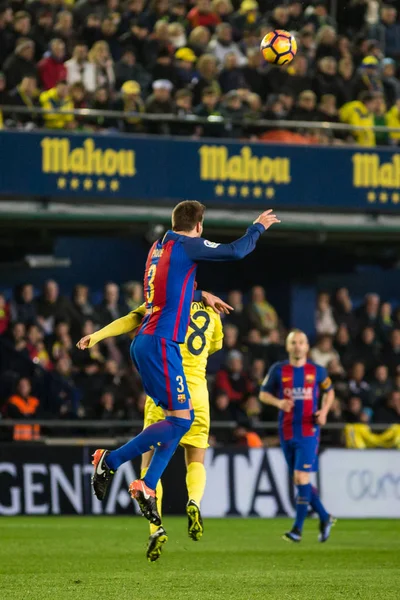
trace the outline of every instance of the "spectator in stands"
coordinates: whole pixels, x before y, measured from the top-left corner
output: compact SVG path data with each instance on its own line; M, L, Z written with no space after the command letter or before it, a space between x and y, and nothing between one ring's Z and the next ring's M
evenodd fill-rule
M74 107L70 94L69 86L65 80L60 80L54 88L48 90L42 93L39 98L42 108L53 112L43 115L44 123L45 127L49 129L72 129L75 125L75 120L73 114L68 114ZM56 108L58 112L54 112Z
M355 344L354 353L358 360L364 364L367 374L371 373L379 362L380 356L379 346L375 331L373 327L365 327L361 332L357 343Z
M384 364L380 364L375 368L374 375L370 383L371 389L374 405L381 402L385 398L389 395L393 388L393 383L389 376L389 372L388 367Z
M263 444L260 436L256 432L252 430L250 423L246 422L246 423L240 425L233 431L233 435L237 442L238 446L245 446L253 448L262 448Z
M246 318L244 310L243 295L240 290L233 290L228 293L227 299L227 303L235 309L228 315L224 316L224 323L228 324L228 323L236 326L240 334L244 333L244 329L246 325Z
M228 23L222 23L217 26L215 35L209 44L207 51L216 57L217 62L220 66L224 65L226 54L234 54L237 59L237 63L239 67L245 65L247 61L246 57L242 53L238 45L233 40L232 26Z
M386 126L394 128L400 128L400 99L397 99L396 104L390 109L386 115ZM391 143L395 145L399 145L400 137L400 132L390 132L390 137Z
M374 125L374 112L376 107L377 101L375 94L366 91L361 93L358 99L347 103L342 106L339 112L340 119L343 123L360 127L364 127L364 129L355 131L347 137L350 142L353 138L359 145L369 147L376 145L375 132L371 129Z
M236 11L229 20L230 20L234 31L237 35L237 37L242 37L244 32L248 27L255 28L259 25L260 21L259 7L257 0L243 0L240 4L239 10ZM234 10L233 9L231 4L230 11Z
M94 410L95 414L95 418L101 420L110 420L117 419L121 417L116 407L114 394L110 391L105 390L102 394L99 400L97 405Z
M373 419L374 423L381 424L400 424L400 391L394 390L389 394L388 398L379 405L378 405L374 411Z
M286 84L296 97L302 92L313 88L313 80L309 73L309 66L307 57L304 54L298 53L288 69L289 78L286 80Z
M126 283L123 287L124 295L124 300L127 306L131 311L137 309L144 301L143 284L137 281L131 281Z
M47 50L51 39L53 36L53 14L51 10L45 8L38 11L36 23L33 27L30 33L30 37L35 43L35 58L38 62L43 56Z
M349 374L349 394L360 397L364 407L370 407L373 403L373 399L370 386L365 378L365 365L361 362L356 362L352 367Z
M361 330L367 327L377 328L379 321L379 316L380 298L378 294L370 293L365 296L364 303L356 312L357 317L358 321L358 329Z
M246 313L250 324L254 327L260 330L263 335L267 335L272 330L278 326L278 318L275 308L266 300L265 290L260 286L254 286L251 291L251 301L246 308Z
M335 358L329 362L327 366L328 374L332 381L335 391L335 395L342 400L347 397L348 389L348 385L347 381L346 372L339 359Z
M106 86L111 89L114 87L115 79L113 62L110 53L108 44L104 41L97 41L92 47L89 53L89 61L93 64L95 71L95 82L96 88L100 86Z
M333 316L333 311L330 302L330 298L329 294L325 292L321 292L318 296L317 301L317 308L316 312L315 319L316 330L318 334L324 334L335 335L337 329L337 325Z
M169 4L168 0L153 0L151 1L147 16L150 29L154 29L157 22L162 21L168 22L169 18Z
M122 85L120 98L116 101L113 108L124 113L145 113L145 105L141 96L141 88L137 81L127 81ZM135 133L143 131L143 123L141 118L137 116L122 116L118 121L120 131L128 133Z
M391 376L395 376L399 372L400 358L400 329L395 328L392 332L390 338L390 342L386 346L383 351L382 359L384 363L388 366Z
M218 97L219 99L221 92L217 77L217 63L215 57L209 54L205 54L200 57L197 64L197 68L199 75L199 80L193 90L194 97L193 98L193 103L195 106L199 104L202 98L202 93L205 88L212 88Z
M31 18L30 13L26 11L21 10L14 13L14 16L11 29L14 43L13 45L15 46L20 38L30 37L31 33Z
M316 94L319 101L323 95L330 94L336 98L338 107L345 103L346 97L337 73L337 61L332 57L327 56L322 58L318 63L317 71L313 81L313 90Z
M185 29L182 24L178 23L179 22L175 22L168 25L168 38L169 42L173 49L175 51L186 46L187 40L186 36Z
M120 90L123 84L127 81L136 81L142 90L146 92L150 84L151 78L150 74L145 70L143 66L137 63L136 56L132 47L127 46L123 51L121 58L115 65L114 69L115 73L115 86L116 90Z
M202 26L196 26L190 33L188 40L188 47L191 48L198 58L204 53L205 53L211 38L210 30L206 27Z
M176 51L175 56L177 83L177 87L191 87L197 83L198 75L195 65L196 65L197 58L193 50L187 47L182 47Z
M262 62L262 57L259 48L251 48L246 51L247 64L242 67L241 71L244 81L241 87L245 87L251 90L263 98L265 98L267 89L265 70L261 68Z
M35 45L33 41L27 38L19 38L15 48L14 53L8 56L3 65L3 69L6 79L8 90L14 89L22 80L25 76L37 78L37 68L34 61L34 57Z
M52 280L47 280L44 285L42 294L36 299L36 305L37 321L38 323L46 334L52 334L53 332L56 321L65 320L68 322L72 321L73 315L70 302L66 297L59 295L59 287L56 281Z
M351 101L355 96L354 92L356 80L353 60L348 58L344 58L339 61L338 70L338 79L341 85L344 96L345 102Z
M81 418L85 416L84 408L80 404L82 393L75 385L72 373L72 364L71 360L68 356L64 356L55 362L55 368L51 382L50 390L51 404L49 407L49 412L57 414L62 417L67 418Z
M107 86L98 87L95 92L94 97L89 108L102 111L112 110L115 109L111 100L110 91ZM117 129L119 123L114 118L103 116L93 116L87 119L87 121L94 130L101 131L109 129Z
M57 21L54 27L54 32L58 38L64 42L66 50L66 53L70 55L75 45L76 41L76 31L74 28L73 20L73 16L71 12L67 10L63 10L58 12L56 17Z
M38 364L45 370L52 370L53 366L48 352L44 343L44 337L43 333L37 325L32 324L28 327L26 339L26 347L29 353L29 357L34 364Z
M395 7L386 4L381 7L380 23L371 27L368 33L369 39L377 40L385 55L395 59L400 57L400 25L397 21L397 11Z
M119 302L119 286L111 282L105 285L104 290L104 298L100 305L97 307L97 311L102 327L117 319L123 316L128 312L127 308L124 304Z
M172 83L168 80L159 79L153 82L152 89L153 87L153 93L148 98L145 104L145 112L151 114L172 114L174 111L174 103L171 96L172 88L173 88ZM149 133L168 133L170 130L168 123L159 123L155 122L148 125Z
M225 136L237 138L243 135L242 121L244 117L244 108L242 99L240 93L236 90L232 90L225 95L225 96L221 106L221 114L226 119L225 128Z
M19 321L25 324L31 324L36 322L36 308L34 300L34 293L33 284L26 283L16 287L13 299L10 304L11 318L13 322Z
M373 56L367 56L362 61L359 71L358 77L356 77L353 91L354 97L358 98L362 92L379 93L377 92L383 93L383 86L380 75L379 66L379 60Z
M123 47L129 47L133 48L138 63L146 67L148 66L148 61L150 42L148 39L148 24L146 16L142 14L142 16L133 18L130 22L129 30L118 39Z
M382 343L387 342L389 338L394 325L392 314L392 305L388 302L383 302L380 307L380 312L379 319L377 327L377 332Z
M215 398L215 400L210 407L211 417L212 421L227 422L231 422L234 418L229 397L227 393L218 393ZM215 432L216 438L219 443L226 444L232 443L232 430L225 428L216 428Z
M121 46L119 42L117 34L118 32L118 28L117 23L114 22L113 17L109 15L102 19L101 30L102 40L108 44L112 60L115 61L119 60L121 56Z
M222 116L221 107L219 100L219 96L213 87L207 87L202 90L201 101L194 110L194 114L200 117L207 118L214 116L218 117ZM209 123L203 123L196 128L196 133L198 136L211 137L221 137L224 133L224 127L223 123L219 123L216 121L212 121Z
M224 58L224 63L219 76L219 82L223 95L233 90L246 87L246 82L242 72L238 65L237 56L233 53L227 53Z
M0 66L4 64L5 59L10 55L13 50L14 46L14 40L12 32L10 29L10 25L13 19L13 15L12 8L6 4L0 6Z
M45 90L49 90L55 88L58 82L67 80L67 70L64 64L65 56L65 44L61 39L55 38L50 43L50 54L41 60L38 65L38 70L41 86Z
M289 0L288 5L288 14L289 18L287 27L289 31L296 31L296 32L300 31L303 26L305 22L305 18L303 12L303 3L299 0Z
M7 330L9 325L10 319L10 309L9 305L6 301L4 294L0 294L0 335L4 334Z
M179 117L186 118L193 115L192 106L192 100L193 96L191 91L187 89L179 89L175 95L175 114ZM171 124L171 135L178 135L189 136L193 134L195 126L189 122L176 122Z
M323 25L319 30L316 36L316 43L317 43L315 56L315 60L318 62L321 58L326 57L331 57L338 61L341 57L340 52L337 46L337 36L336 32L334 28L328 25Z
M88 92L93 93L96 88L96 78L95 65L88 61L88 49L86 44L82 42L78 42L75 46L71 60L66 61L65 66L67 70L67 83L70 85L80 81Z
M345 368L349 368L354 358L354 348L350 338L350 334L348 328L346 324L342 323L339 327L336 336L334 346L340 356L340 360L342 364Z
M317 121L319 115L316 106L317 98L315 93L311 90L306 90L301 92L298 98L296 105L293 109L288 116L289 119L295 121Z
M278 4L271 12L268 17L268 27L274 29L286 29L288 23L289 17L289 13L286 5Z
M13 347L15 351L20 352L27 354L26 347L26 328L24 323L16 321L12 324L11 335L11 339Z
M6 409L6 417L13 419L22 419L28 421L38 417L40 406L39 399L31 395L31 384L28 378L21 378L18 383L15 393L9 398ZM15 425L13 431L13 439L16 441L30 441L39 439L40 435L40 425L31 424Z
M49 349L50 347L51 358L55 361L62 357L71 355L69 354L74 350L74 345L71 338L69 329L69 324L64 321L59 321L55 326L54 331L54 335L49 337L48 343Z
M369 423L369 417L368 412L364 410L363 404L361 398L355 395L351 396L347 402L347 407L343 414L344 418L347 423Z
M220 17L212 9L210 0L198 0L195 2L196 6L191 9L187 15L187 19L190 25L191 30L200 26L208 28L212 31L220 22Z
M357 326L357 322L355 316L353 312L353 307L349 292L347 288L342 287L336 291L333 306L334 313L334 317L336 321L339 326L343 324L345 325L351 333L355 333Z
M250 329L247 334L243 350L245 354L247 363L252 365L255 360L260 360L264 362L267 360L267 351L266 347L263 343L262 335L258 329Z
M37 97L37 82L35 77L25 76L16 88L10 91L7 104L17 107L36 108L40 106ZM9 116L17 126L32 127L40 126L43 120L41 115L32 112L28 113L10 112Z
M252 390L251 383L244 369L242 353L232 349L228 356L226 368L220 370L217 374L215 380L215 394L226 393L231 403L232 409L236 415L240 414L240 405L246 400L247 396Z
M333 344L333 340L332 336L327 334L319 335L316 345L311 349L310 356L313 361L319 365L326 367L329 363L331 361L335 359L340 360L338 352L334 349Z
M327 4L326 0L315 0L313 4L314 5L314 9L311 14L307 18L307 23L312 25L316 31L325 26L335 27L335 22L332 17L329 16L328 11Z
M332 123L339 123L338 111L336 105L336 97L331 94L326 94L321 97L321 100L318 106L318 114L319 112L318 120L324 121ZM337 132L332 132L334 136L338 137Z
M381 79L387 107L390 109L396 102L400 97L400 81L396 77L396 63L393 59L389 58L384 58L381 63Z

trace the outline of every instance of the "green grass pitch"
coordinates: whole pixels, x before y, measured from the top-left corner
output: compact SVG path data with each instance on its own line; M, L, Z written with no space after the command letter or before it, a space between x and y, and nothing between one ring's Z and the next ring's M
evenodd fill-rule
M141 517L1 517L0 522L0 600L121 600L125 599L136 600L290 600L392 600L400 598L400 522L385 520L340 520L333 530L331 539L325 544L317 544L317 520L309 520L306 525L302 543L297 545L284 542L280 536L290 525L289 520L233 519L207 519L204 538L196 544L187 537L186 520L182 518L165 518L165 524L170 538L159 561L149 565L144 555L148 532L147 523Z

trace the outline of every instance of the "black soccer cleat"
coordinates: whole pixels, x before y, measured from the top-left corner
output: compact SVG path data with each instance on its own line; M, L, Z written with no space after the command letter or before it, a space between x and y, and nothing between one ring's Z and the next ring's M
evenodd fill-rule
M150 535L147 549L146 556L149 562L153 562L157 560L160 556L162 551L163 545L168 541L168 537L165 530L161 525L156 532Z
M194 541L198 541L202 536L204 531L204 527L199 506L197 504L194 500L189 500L186 507L186 512L188 516L188 534L190 538Z
M299 530L294 528L290 531L283 534L282 538L286 541L297 543L300 543L302 538L301 533Z
M109 450L99 449L92 455L93 459L92 463L94 466L94 472L91 480L95 496L101 501L105 498L115 472L110 469L104 460L109 453Z
M152 523L157 526L161 526L161 518L158 511L156 499L155 491L147 487L143 480L139 479L132 482L129 487L130 496L137 501L143 516Z
M320 533L318 537L318 541L322 543L327 541L329 539L332 527L336 524L337 520L331 515L330 514L328 520L324 522L320 520Z

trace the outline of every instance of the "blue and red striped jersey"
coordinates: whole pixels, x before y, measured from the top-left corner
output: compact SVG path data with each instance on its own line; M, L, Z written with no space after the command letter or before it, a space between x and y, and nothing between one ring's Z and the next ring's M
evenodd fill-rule
M191 304L193 299L197 262L202 260L211 261L238 260L242 258L252 251L265 228L259 223L250 226L245 235L230 244L219 244L200 238L194 238L183 235L179 235L172 231L167 231L163 239L155 242L149 252L145 268L144 283L146 306L146 313L138 334L156 335L180 343L184 342L189 322Z
M296 439L318 435L319 430L314 421L314 414L318 409L319 395L328 391L332 388L332 384L325 368L310 361L302 367L295 367L286 360L272 365L260 389L269 393L280 399L292 399L295 407L289 412L279 411L279 428L284 440Z

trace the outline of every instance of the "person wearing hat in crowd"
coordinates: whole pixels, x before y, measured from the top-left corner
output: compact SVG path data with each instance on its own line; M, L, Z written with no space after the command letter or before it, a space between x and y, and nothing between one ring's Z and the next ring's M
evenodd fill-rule
M400 97L400 81L396 77L396 62L391 58L384 58L381 63L381 78L386 101L388 108L392 107Z
M64 63L65 57L65 43L60 39L56 38L51 40L49 54L38 63L38 71L41 85L44 90L48 90L54 88L59 80L67 80L67 69Z
M114 66L115 76L115 86L116 90L120 90L125 81L134 80L139 84L144 93L148 90L151 80L150 74L145 70L143 66L137 63L135 53L133 48L127 45L123 50L121 58Z
M131 112L144 113L145 109L145 106L141 96L141 88L138 82L133 80L125 81L121 88L121 96L114 104L113 109L126 113ZM137 116L128 117L122 116L118 121L118 126L119 130L128 133L136 133L144 131L144 127L142 119Z
M170 80L159 79L154 81L152 86L153 92L148 98L145 105L146 114L173 114L175 107L171 96L173 85ZM148 127L149 133L162 134L170 133L170 124L167 122L159 122L156 121L152 122L148 122Z
M25 76L19 84L14 89L10 91L7 104L18 107L25 107L30 108L39 107L38 97L37 82L36 78L31 76ZM33 124L39 127L42 123L42 115L35 113L11 113L9 116L15 124L22 125Z
M342 123L358 126L362 126L364 130L355 131L347 137L354 139L359 145L367 147L372 147L376 145L375 132L371 129L374 125L374 114L377 108L377 95L368 91L362 91L357 100L349 102L343 105L339 111L339 118Z
M372 92L383 92L383 85L380 77L379 64L379 60L373 56L367 56L362 61L353 91L356 98L364 91Z
M35 60L39 61L46 51L53 36L53 14L51 10L47 9L42 9L37 14L36 24L33 27L30 33L30 36L35 43Z
M27 38L20 38L17 43L14 53L9 56L5 61L3 65L3 71L5 75L7 84L7 89L10 90L15 88L20 83L24 76L28 76L37 77L37 69L34 60L34 51L35 45L33 41Z
M187 47L181 47L175 53L175 58L176 70L178 79L177 84L177 88L193 85L198 81L198 75L195 66L197 58L193 50Z
M39 99L41 105L44 110L52 110L57 109L58 113L50 113L43 115L44 123L45 127L49 129L69 129L75 126L74 116L71 114L65 114L64 111L70 111L74 108L72 99L71 99L69 87L66 80L59 80L55 87L41 93Z
M234 14L231 19L231 23L237 37L241 37L245 29L251 27L257 27L260 21L260 18L258 2L255 0L242 0L239 9Z

